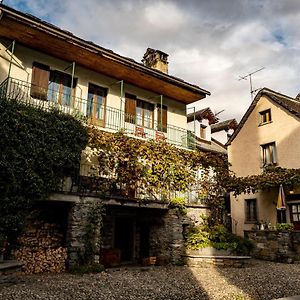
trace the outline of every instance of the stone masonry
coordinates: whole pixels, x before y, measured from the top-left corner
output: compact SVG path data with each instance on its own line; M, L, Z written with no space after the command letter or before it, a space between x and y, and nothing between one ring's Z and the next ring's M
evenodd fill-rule
M255 246L253 251L252 256L256 258L273 261L282 262L292 263L300 260L300 232L281 231L265 230L259 230L253 231L245 231L245 236L249 238L253 242Z

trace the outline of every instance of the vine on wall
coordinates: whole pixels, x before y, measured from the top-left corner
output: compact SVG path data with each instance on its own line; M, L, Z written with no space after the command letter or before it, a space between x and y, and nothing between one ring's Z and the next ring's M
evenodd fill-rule
M112 190L114 185L123 189L125 195L130 195L130 191L137 190L141 194L150 195L158 200L171 201L170 196L174 191L185 192L192 187L197 187L199 196L203 195L208 199L219 199L218 195L224 195L227 178L230 177L226 155L222 154L208 153L180 149L163 141L158 142L151 140L146 141L129 137L122 132L114 134L97 130L96 128L91 127L89 130L89 146L85 152L87 161L98 164L99 176L109 178L106 185L101 180L101 186L102 190Z
M70 116L54 110L48 112L10 100L0 99L0 192L1 197L0 214L0 229L6 235L13 237L23 225L26 216L34 201L47 199L50 192L58 189L64 177L73 175L74 171L79 169L81 154L87 143L87 132L85 127L77 120Z

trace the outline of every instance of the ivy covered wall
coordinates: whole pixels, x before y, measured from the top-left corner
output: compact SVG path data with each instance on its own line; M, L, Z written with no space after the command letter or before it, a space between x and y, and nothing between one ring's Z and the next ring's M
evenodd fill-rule
M2 233L11 237L21 228L26 215L34 201L42 200L46 199L51 191L56 190L65 176L71 176L74 171L79 169L81 153L86 146L87 142L87 132L82 123L71 116L67 115L55 110L49 111L45 111L13 101L8 101L4 99L0 99L0 203L0 229Z

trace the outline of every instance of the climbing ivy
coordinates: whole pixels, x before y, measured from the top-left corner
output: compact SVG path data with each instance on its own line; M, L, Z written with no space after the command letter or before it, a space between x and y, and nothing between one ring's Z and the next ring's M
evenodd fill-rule
M243 193L254 193L260 190L264 190L276 187L277 189L281 183L286 188L291 188L294 186L300 186L300 169L290 169L284 168L277 166L268 166L264 168L262 173L258 175L254 175L243 177L235 177L233 174L227 184L227 189L232 192L236 195Z
M87 141L87 131L80 121L76 120L71 116L67 115L55 110L47 112L15 101L9 101L5 99L0 99L0 198L0 229L7 235L11 237L22 227L25 217L30 208L35 201L47 199L50 192L54 190L58 190L62 181L65 176L72 176L75 171L79 169L81 151L85 148Z
M174 192L185 192L193 186L197 188L198 195L210 200L215 199L219 200L219 196L224 194L226 186L227 179L230 175L228 169L228 163L225 154L204 153L197 150L193 151L178 148L163 141L157 142L153 140L146 141L130 137L121 132L114 134L98 130L92 127L89 130L89 146L85 152L85 158L88 163L99 165L95 167L101 180L97 186L104 192L111 191L117 187L122 190L123 196L129 196L133 190L138 191L140 196L146 195L150 195L158 200L170 201L174 196Z

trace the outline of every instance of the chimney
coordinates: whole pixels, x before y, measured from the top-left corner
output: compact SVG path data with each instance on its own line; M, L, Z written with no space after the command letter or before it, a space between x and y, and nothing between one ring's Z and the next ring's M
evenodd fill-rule
M161 51L150 48L149 47L143 57L142 62L145 66L158 70L164 73L168 74L168 54L165 53Z

